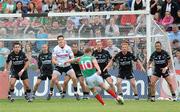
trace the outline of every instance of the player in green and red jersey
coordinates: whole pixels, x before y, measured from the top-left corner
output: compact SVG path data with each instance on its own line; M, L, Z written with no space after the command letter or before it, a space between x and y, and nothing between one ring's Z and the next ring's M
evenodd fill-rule
M112 97L116 99L117 102L118 100L118 103L123 104L124 102L123 98L121 96L117 96L114 91L109 88L109 87L105 85L101 76L100 77L101 71L96 59L92 55L92 49L90 48L85 48L84 53L84 55L83 56L72 59L64 63L70 63L77 62L79 64L83 77L84 77L89 88L95 96L98 101L103 105L105 105L105 104L101 96L97 91L95 87L98 86L102 88L108 92Z

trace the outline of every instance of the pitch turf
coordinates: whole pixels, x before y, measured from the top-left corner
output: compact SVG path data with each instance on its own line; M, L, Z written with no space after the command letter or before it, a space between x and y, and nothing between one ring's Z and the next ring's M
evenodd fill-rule
M105 100L106 104L105 106L101 106L96 100L96 99L83 100L77 101L74 99L52 99L49 101L48 101L44 99L37 99L33 101L35 102L29 103L22 99L17 99L15 102L11 103L9 101L5 100L0 100L0 112L180 112L180 102L164 101L160 101L152 102L144 100L135 101L133 100L125 100L125 104L123 105L117 105L115 101L111 99L107 99Z

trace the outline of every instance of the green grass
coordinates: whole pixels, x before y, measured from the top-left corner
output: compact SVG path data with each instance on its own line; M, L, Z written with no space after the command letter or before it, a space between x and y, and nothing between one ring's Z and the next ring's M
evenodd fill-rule
M0 100L0 112L180 112L180 102L164 101L160 101L152 102L144 100L135 101L133 100L126 100L124 105L117 105L115 101L111 99L107 99L105 100L106 104L105 106L101 106L96 100L96 99L85 100L77 101L74 99L53 99L49 101L47 101L44 99L38 99L31 103L27 103L25 100L21 99L17 99L15 102L11 103L7 100Z

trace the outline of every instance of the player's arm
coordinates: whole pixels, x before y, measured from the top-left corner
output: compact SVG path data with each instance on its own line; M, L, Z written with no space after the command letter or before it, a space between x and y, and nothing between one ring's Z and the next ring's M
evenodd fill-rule
M119 55L117 54L111 59L110 60L106 67L105 67L103 71L109 70L113 63L117 58Z
M164 73L169 69L172 64L172 62L169 54L167 52L167 66L163 68L162 69L163 74Z
M153 53L150 57L150 58L147 64L147 69L153 68L152 67L153 57Z
M41 56L40 54L38 57L38 69L40 69L42 65Z
M65 64L70 63L74 63L79 62L80 58L81 57L76 57L78 58L73 58L68 60L68 61L65 62Z
M20 77L24 72L29 66L29 61L26 55L24 53L24 62L25 64L23 68L18 74Z
M97 70L97 73L100 74L101 74L101 70L96 59L94 57L92 60L94 66Z

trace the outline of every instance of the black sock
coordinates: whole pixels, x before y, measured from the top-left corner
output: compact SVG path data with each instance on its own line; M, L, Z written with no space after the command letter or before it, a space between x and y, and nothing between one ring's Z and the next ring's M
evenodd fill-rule
M27 95L27 94L26 90L24 94Z
M134 96L138 96L138 94L134 94Z
M152 96L150 97L155 98L155 96Z
M50 92L52 93L53 92L53 88L50 88Z
M66 94L66 91L63 91L63 94Z
M26 92L29 93L31 92L31 89L27 89Z
M8 93L8 95L12 95L14 93L14 89L10 89Z
M77 92L77 87L74 87L74 92Z
M172 93L172 96L175 97L177 95L174 93Z
M119 93L118 95L123 96L123 93Z
M89 95L89 92L83 92L83 95Z

